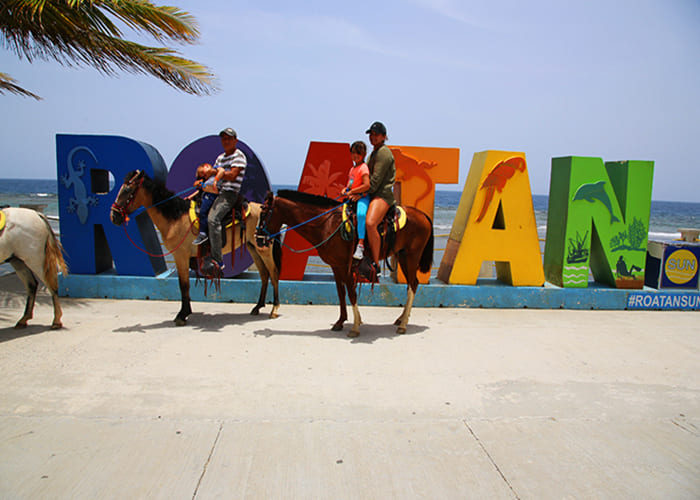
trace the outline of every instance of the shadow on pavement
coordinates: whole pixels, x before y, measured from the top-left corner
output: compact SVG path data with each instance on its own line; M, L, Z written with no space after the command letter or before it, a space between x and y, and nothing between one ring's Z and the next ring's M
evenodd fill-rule
M268 320L270 316L263 314L256 316L245 313L241 313L235 314L231 313L215 314L193 313L188 317L186 326L202 332L220 332L230 326L240 326L250 322L254 322ZM113 333L144 333L148 330L168 329L170 328L175 329L182 328L175 325L173 319L167 319L156 323L146 324L138 323L134 325L120 327L112 330Z
M360 330L360 336L353 338L346 337L350 331L352 323L346 323L343 331L332 331L331 328L311 331L302 331L276 330L269 328L258 330L252 333L257 336L268 337L276 335L305 336L310 336L328 339L334 339L347 341L360 344L370 344L380 339L387 339L391 340L420 333L429 330L427 326L408 324L406 334L396 334L396 325L390 324L382 324L378 325L366 324L361 325Z

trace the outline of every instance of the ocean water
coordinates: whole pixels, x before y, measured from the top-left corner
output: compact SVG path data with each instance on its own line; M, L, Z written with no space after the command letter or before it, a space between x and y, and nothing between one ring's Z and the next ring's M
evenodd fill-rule
M18 206L27 204L44 205L43 211L47 215L54 230L58 232L58 220L57 180L53 179L30 180L24 179L0 179L0 205ZM652 201L649 228L649 239L675 239L680 238L679 228L700 228L700 203L660 201ZM434 273L436 273L460 200L461 191L437 191L435 196L434 229L436 239L435 246ZM546 234L548 195L533 195L533 203L538 231L538 236L543 244ZM273 190L284 188L293 189L297 186L281 185L273 185ZM0 266L0 275L8 265L5 264ZM324 267L320 260L315 266Z

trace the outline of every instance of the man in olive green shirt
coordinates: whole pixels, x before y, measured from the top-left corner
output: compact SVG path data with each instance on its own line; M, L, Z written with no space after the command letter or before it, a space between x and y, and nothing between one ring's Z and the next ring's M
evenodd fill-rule
M374 122L366 132L369 136L369 141L374 148L369 158L368 165L370 172L370 188L368 192L371 198L366 218L366 228L367 238L373 257L375 269L379 275L380 248L381 242L377 227L384 217L391 206L395 204L393 190L396 174L394 157L390 149L385 144L387 137L386 127L380 122Z

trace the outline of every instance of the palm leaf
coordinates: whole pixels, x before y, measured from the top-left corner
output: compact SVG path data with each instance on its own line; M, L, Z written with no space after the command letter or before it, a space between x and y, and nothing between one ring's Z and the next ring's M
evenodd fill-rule
M0 94L7 92L13 93L27 97L31 97L41 101L40 97L30 92L15 84L15 80L8 75L0 72Z
M198 95L207 94L216 91L213 74L205 66L182 57L177 51L166 47L151 47L125 40L119 23L136 32L146 33L160 42L169 40L179 43L194 43L199 35L195 20L191 15L175 7L157 6L148 1L142 0L0 0L0 24L1 42L20 57L31 61L35 59L52 59L66 66L90 66L105 74L112 75L120 71L150 74L179 90Z

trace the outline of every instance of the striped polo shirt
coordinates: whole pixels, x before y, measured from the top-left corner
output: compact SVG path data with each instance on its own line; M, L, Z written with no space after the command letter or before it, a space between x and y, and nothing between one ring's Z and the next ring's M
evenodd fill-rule
M244 153L240 149L236 149L232 154L227 156L224 152L217 157L214 167L229 170L233 168L240 168L240 172L234 181L224 180L226 179L220 181L219 186L220 191L227 191L240 192L241 187L244 177L247 164L247 160Z

